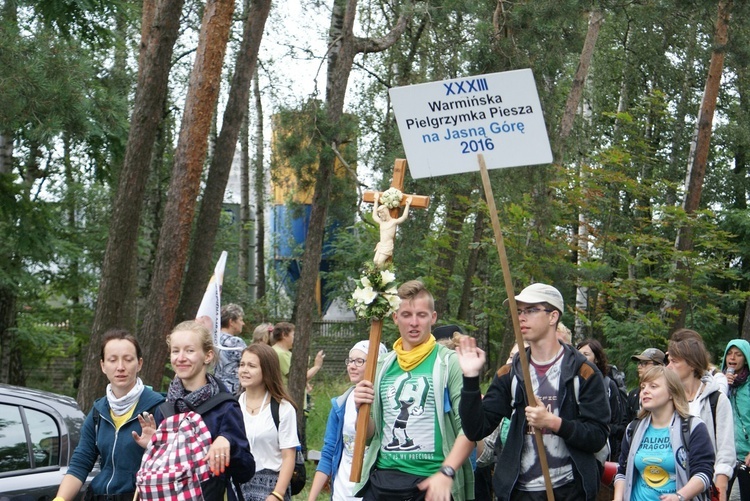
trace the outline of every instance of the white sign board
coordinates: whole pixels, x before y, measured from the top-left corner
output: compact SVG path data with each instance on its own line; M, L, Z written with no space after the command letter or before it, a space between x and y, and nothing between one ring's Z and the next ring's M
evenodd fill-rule
M543 115L531 69L518 70L394 88L390 89L390 95L412 177L419 178L445 175L479 170L476 154L483 153L488 169L551 163L552 155Z

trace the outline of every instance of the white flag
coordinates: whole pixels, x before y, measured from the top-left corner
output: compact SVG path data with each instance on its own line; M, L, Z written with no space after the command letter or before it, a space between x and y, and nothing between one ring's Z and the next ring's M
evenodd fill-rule
M206 316L210 318L213 326L212 334L215 348L220 350L219 336L221 325L221 293L227 256L227 252L223 250L215 267L214 274L211 278L197 313L196 318Z

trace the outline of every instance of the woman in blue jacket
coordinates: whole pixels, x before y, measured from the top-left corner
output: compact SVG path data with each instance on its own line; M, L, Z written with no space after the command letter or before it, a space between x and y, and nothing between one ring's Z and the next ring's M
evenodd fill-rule
M72 457L70 466L59 487L55 501L69 501L75 498L99 458L101 471L94 479L89 488L93 500L132 501L135 490L135 478L144 450L131 436L136 437L142 432L138 417L152 412L164 399L161 395L144 386L138 375L143 363L141 348L135 337L126 330L110 330L104 334L101 349L100 362L102 371L109 380L105 397L98 399L84 422L79 443Z
M331 400L332 407L328 418L321 457L311 487L308 497L308 501L315 501L330 477L331 480L331 500L346 501L362 499L352 496L354 483L349 481L351 471L357 413L352 394L355 385L364 377L365 363L369 349L369 341L364 340L355 344L350 351L345 363L352 386L341 395ZM387 350L381 342L379 349L379 355L385 354Z
M628 426L622 444L618 472L615 478L614 491L614 501L646 500L653 501L684 501L690 499L704 499L700 497L711 485L715 455L713 446L705 424L697 417L690 418L689 408L683 384L674 372L662 366L656 366L647 371L641 379L641 410L637 419Z

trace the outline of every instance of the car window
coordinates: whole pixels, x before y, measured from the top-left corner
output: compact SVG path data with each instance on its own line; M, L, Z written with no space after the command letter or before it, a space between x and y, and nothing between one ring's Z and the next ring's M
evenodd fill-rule
M60 434L58 428L54 419L49 415L39 411L26 408L25 411L32 443L32 447L35 461L35 467L55 466L60 464Z
M25 433L19 407L12 405L8 405L0 404L0 472L7 472L26 469L31 467Z
M30 408L24 408L27 423L32 444L33 460L32 464L22 420L20 408L14 405L0 404L0 473L47 466L60 465L60 435L55 420L47 414Z

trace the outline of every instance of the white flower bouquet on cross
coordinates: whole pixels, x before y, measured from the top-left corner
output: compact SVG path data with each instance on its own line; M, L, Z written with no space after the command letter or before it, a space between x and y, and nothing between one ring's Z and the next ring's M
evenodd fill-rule
M383 192L380 198L380 204L390 209L399 207L403 194L401 191L396 188L392 187Z
M401 300L398 296L394 272L389 268L382 270L377 269L372 263L367 263L362 275L356 282L357 286L349 302L349 306L353 308L358 318L367 320L382 319L393 314L399 307Z

